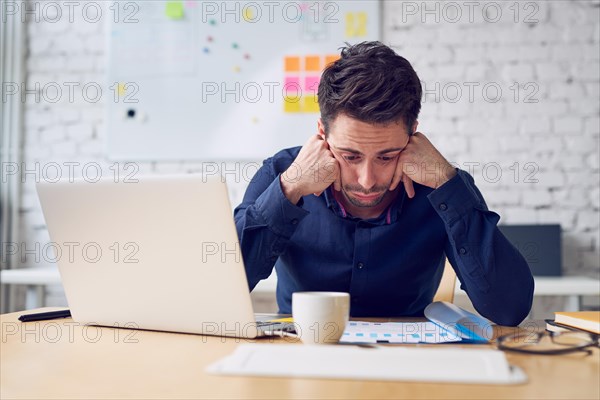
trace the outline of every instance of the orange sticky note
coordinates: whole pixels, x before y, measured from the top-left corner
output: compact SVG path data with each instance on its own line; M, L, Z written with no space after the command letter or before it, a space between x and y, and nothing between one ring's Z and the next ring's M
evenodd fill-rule
M300 57L292 56L287 56L289 57L285 57L285 71L288 72L295 72L300 71Z
M305 70L308 71L321 71L321 57L317 56L306 56L305 59Z
M336 61L340 58L340 55L336 54L331 54L333 55L326 55L325 60L326 67L327 66L332 63Z

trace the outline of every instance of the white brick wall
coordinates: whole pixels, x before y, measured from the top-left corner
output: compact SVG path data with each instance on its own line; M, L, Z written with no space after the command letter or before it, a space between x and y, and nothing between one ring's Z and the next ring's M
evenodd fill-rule
M423 2L384 1L384 42L393 46L411 62L430 91L439 83L438 102L433 95L423 105L419 128L430 137L448 159L462 166L469 162L480 163L473 173L490 207L502 215L502 223L562 223L565 230L564 261L565 273L599 277L599 146L599 1L559 1L527 3L519 3L519 16L514 15L514 2L500 2L503 17L496 23L488 22L495 15L491 6L487 18L482 13L488 2L474 2L473 21L469 22L469 10L459 1L463 18L452 23L453 15L444 14L444 3L426 2L429 10L439 9L439 22L435 23L435 14L422 14ZM55 82L64 89L63 97L56 104L28 94L25 113L24 158L28 165L70 161L100 163L106 168L112 164L104 155L103 107L106 97L97 103L86 102L80 88L91 81L103 84L106 59L104 17L98 24L83 21L79 7L72 24L64 19L56 23L30 21L28 25L28 87ZM46 243L48 237L30 177L23 187L21 210L22 241ZM201 171L202 163L183 162L139 162L140 173L159 173ZM502 169L502 178L496 182L485 178L483 165L496 162ZM442 88L448 84L462 88L462 96L455 102L449 101ZM241 182L230 186L233 205L240 202L246 183ZM79 82L73 103L67 101L65 82ZM524 168L525 163L534 163L536 183L527 183L526 178L531 169ZM472 98L465 83L475 85ZM415 8L417 13L406 15L408 6ZM517 162L519 175L509 168ZM502 90L502 96L494 96L497 86Z

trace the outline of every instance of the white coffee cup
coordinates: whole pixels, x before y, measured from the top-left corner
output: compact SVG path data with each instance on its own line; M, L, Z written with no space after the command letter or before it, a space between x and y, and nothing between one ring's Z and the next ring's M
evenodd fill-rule
M292 310L295 327L301 341L306 344L324 344L337 343L342 336L349 319L350 297L349 293L337 292L295 292L292 296Z

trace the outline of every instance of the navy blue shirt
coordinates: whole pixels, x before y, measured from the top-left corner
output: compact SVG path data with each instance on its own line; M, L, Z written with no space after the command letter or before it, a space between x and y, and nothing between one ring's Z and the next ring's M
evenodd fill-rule
M302 198L298 204L292 204L282 192L279 175L289 167L300 151L300 147L282 150L265 161L248 186L243 201L235 210L234 215L249 284L251 291L260 280L268 278L274 266L278 275L277 300L280 313L291 313L292 293L298 291L338 291L351 293L351 317L379 317L422 316L424 308L430 304L439 285L447 256L477 312L501 325L517 325L528 315L532 303L534 284L530 270L524 258L496 227L499 216L488 209L471 176L460 169L454 178L435 190L415 183L415 197L410 199L400 184L398 196L380 217L366 220L349 216L335 198L330 187L319 196L309 195Z

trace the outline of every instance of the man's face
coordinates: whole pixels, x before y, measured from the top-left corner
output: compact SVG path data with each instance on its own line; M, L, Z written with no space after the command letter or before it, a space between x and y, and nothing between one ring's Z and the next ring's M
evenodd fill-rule
M365 123L341 114L332 121L327 139L330 149L339 163L341 175L342 192L346 200L356 207L366 208L378 206L389 193L389 189L396 167L396 162L400 153L407 144L409 139L409 133L403 122L389 124L384 126ZM319 131L323 132L321 123L319 120Z

